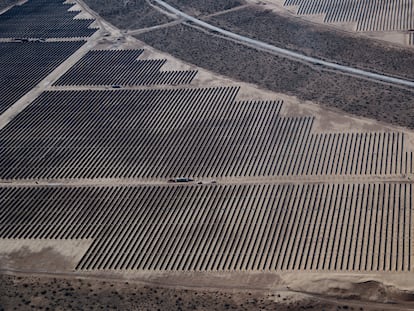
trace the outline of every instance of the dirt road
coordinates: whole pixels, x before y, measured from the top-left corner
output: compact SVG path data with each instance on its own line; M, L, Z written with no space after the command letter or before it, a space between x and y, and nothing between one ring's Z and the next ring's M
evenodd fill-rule
M302 54L286 49L274 46L258 40L253 39L228 31L205 22L191 16L173 7L167 3L161 0L153 0L160 6L161 6L170 13L174 14L179 18L183 19L207 30L212 31L252 47L267 51L282 56L301 61L313 65L321 66L327 69L338 71L348 74L368 79L375 81L388 83L394 85L414 88L414 82L407 80L371 72L322 60L317 58L306 56Z

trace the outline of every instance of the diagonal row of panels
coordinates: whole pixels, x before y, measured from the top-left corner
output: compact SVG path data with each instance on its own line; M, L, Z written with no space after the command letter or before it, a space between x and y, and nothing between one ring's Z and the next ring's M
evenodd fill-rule
M96 187L0 187L0 237L8 239L32 238L55 239L95 239L77 266L80 270L111 269L171 270L209 271L214 270L306 270L403 271L411 270L412 208L412 184L394 183L374 184L307 184L249 185L141 186Z

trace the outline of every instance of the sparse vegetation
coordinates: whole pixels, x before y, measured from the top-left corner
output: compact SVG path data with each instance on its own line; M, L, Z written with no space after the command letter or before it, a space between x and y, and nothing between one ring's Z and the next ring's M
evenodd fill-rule
M246 2L243 0L207 0L209 1L203 0L169 0L168 3L180 9L196 15L217 13L217 12L230 9L244 4Z
M102 17L111 23L122 29L136 29L153 26L171 21L168 17L155 10L144 0L125 0L121 1L117 0L86 0L85 3Z
M104 60L87 59L69 79L68 86L59 90L52 82L74 65L71 60L37 86L37 93L21 104L13 105L13 117L2 121L0 135L4 157L0 157L3 184L0 188L0 247L0 310L359 310L378 310L382 302L386 308L413 306L414 293L396 286L407 286L407 278L399 278L395 271L411 272L412 263L412 186L407 179L413 172L412 138L408 131L398 131L369 120L359 120L241 83L245 90L240 93L235 81L201 70L189 87L178 86L174 70L189 65L165 56L170 76L161 84L156 73L166 61L144 61L140 64L153 64L155 83L130 83L136 72L141 68L143 81L151 76L150 67L132 67L140 53L132 49L143 45L109 26L106 31L98 32L73 59L93 48L99 48ZM328 71L256 50L182 24L173 23L152 29L134 32L139 39L187 61L236 79L255 83L265 88L379 120L414 127L414 92ZM170 20L143 0L86 0L102 16L120 28L144 28L161 24ZM357 54L346 55L341 44L316 35L303 45L284 36L280 43L311 55L358 63ZM239 26L250 35L266 39L251 29L255 27L273 40L290 25L282 24L275 30L264 27L273 13L259 11L253 17L243 11L241 18L225 25L230 28ZM241 1L166 0L196 16L240 6ZM5 80L27 68L13 52L5 51L13 60L7 67ZM46 36L54 29L65 30L45 20L41 25ZM397 72L404 62L393 59L390 72ZM162 53L146 48L145 57ZM286 30L299 36L303 29ZM29 42L18 40L19 50ZM123 53L130 53L131 58L121 59ZM285 100L283 108L277 98Z
M338 310L341 304L335 305L334 303L320 302L308 299L298 301L289 297L283 302L274 299L271 293L262 292L253 294L244 292L230 292L214 290L196 290L165 288L146 286L125 282L107 282L96 280L87 281L80 279L65 279L41 277L20 277L5 275L0 275L0 310L111 310L239 310L276 310L280 311L293 310L324 310L329 311ZM23 288L22 284L28 285Z
M270 10L265 10L254 7L250 7L236 11L212 17L208 21L208 22L231 31L270 43L280 47L291 49L307 55L316 57L343 64L397 76L414 79L414 53L411 49L372 40L362 37L358 37L308 22L280 15Z
M203 32L184 25L175 26L137 35L137 38L158 49L162 50L186 61L235 79L256 84L268 89L298 97L303 100L314 101L322 105L339 109L349 113L358 115L408 127L414 128L414 92L353 77L326 71L284 58L279 57L244 46Z

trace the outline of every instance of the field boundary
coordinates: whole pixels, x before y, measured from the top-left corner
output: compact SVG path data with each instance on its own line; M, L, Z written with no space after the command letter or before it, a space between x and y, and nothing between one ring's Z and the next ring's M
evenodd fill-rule
M243 44L282 56L300 61L313 65L325 67L326 69L338 71L343 73L360 77L382 83L388 83L393 85L414 88L414 81L407 80L386 75L376 73L356 68L322 60L317 58L307 56L293 51L275 46L267 43L234 33L207 23L189 15L175 8L162 0L153 0L160 6L161 6L170 13L174 14L179 18L183 19L205 29L219 34Z

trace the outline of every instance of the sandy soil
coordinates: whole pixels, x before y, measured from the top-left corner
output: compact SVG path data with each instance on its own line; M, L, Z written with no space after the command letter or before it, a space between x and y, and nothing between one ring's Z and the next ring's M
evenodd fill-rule
M181 273L141 273L107 271L99 275L73 273L74 264L87 246L89 242L71 241L9 241L0 242L2 271L13 274L13 270L26 270L30 274L1 275L0 298L0 309L49 309L54 310L65 309L192 310L224 310L228 309L247 310L293 310L304 309L327 310L406 310L412 307L412 284L411 275L403 274L356 274L347 279L348 274L306 274L302 272L289 274L207 273L203 274ZM243 85L238 99L282 99L286 102L282 112L287 115L313 115L317 116L316 129L322 131L371 130L375 129L388 130L398 128L373 121L340 113L338 109L366 117L374 117L380 120L414 128L412 92L340 76L262 53L183 26L175 26L144 33L137 37L165 52L158 51L141 42L124 35L120 31L108 25L82 53L86 53L88 48L147 48L143 58L168 58L168 65L162 69L193 69L202 66L193 86ZM43 90L52 89L51 84L82 55L78 54L43 82L37 91L13 108L15 115ZM84 183L112 183L108 180L98 181L70 181ZM412 133L407 130L408 138L412 144ZM309 100L318 102L328 107L317 105ZM49 277L46 272L58 272ZM50 185L55 181L42 181ZM143 26L154 24L152 20ZM21 183L33 184L33 180ZM185 60L180 62L174 55Z
M241 310L356 310L407 310L410 305L376 304L371 304L367 302L357 302L351 299L341 300L317 297L289 291L267 290L222 290L203 288L193 289L164 287L144 284L131 281L102 280L78 277L72 278L41 276L27 276L20 274L16 275L0 275L1 286L0 291L0 310L98 310L102 309L109 310ZM373 284L369 284L374 292L377 287Z
M65 271L69 272L73 270L78 262L89 247L92 241L90 240L43 240L39 239L33 240L29 239L16 241L12 239L0 239L0 269L13 270L30 270L54 272L60 272Z

